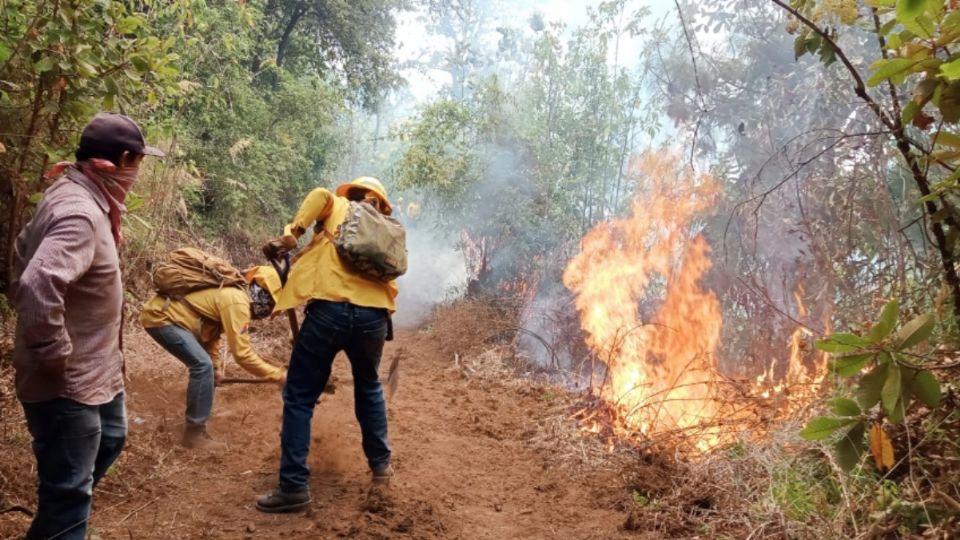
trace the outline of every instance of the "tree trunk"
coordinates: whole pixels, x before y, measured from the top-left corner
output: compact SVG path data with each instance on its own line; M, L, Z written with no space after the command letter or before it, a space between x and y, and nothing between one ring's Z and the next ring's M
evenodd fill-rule
M20 227L20 217L25 198L22 179L26 168L31 147L35 134L38 130L39 119L43 101L44 87L42 78L38 77L36 81L37 85L30 120L26 132L22 138L20 152L20 162L11 180L13 191L6 233L5 248L6 265L4 271L3 282L8 288L13 278L14 270L14 250L16 238Z
M293 31L299 22L307 12L307 7L302 4L295 7L290 19L284 29L277 47L276 63L278 67L282 66L285 59L286 50L289 44L289 41Z

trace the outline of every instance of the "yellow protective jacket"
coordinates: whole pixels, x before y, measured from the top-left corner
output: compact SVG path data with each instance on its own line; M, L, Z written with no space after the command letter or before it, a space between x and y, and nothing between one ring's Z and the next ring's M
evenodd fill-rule
M248 331L250 319L250 301L246 292L236 286L206 289L189 293L180 300L168 299L158 295L146 303L141 311L140 320L145 329L171 325L176 325L192 333L211 357L216 368L220 367L220 335L225 332L229 351L240 366L255 376L276 381L281 379L283 373L281 369L266 362L254 352L251 346Z
M368 279L344 266L331 240L325 234L314 234L308 246L298 255L280 295L275 310L280 311L292 308L310 300L317 299L338 302L347 302L360 306L379 308L395 311L395 299L399 291L395 281L385 282ZM349 206L348 199L337 196L323 188L317 188L307 195L292 222L285 227L283 240L286 245L295 246L299 237L315 223L319 223L331 235L335 235L337 228L344 220Z

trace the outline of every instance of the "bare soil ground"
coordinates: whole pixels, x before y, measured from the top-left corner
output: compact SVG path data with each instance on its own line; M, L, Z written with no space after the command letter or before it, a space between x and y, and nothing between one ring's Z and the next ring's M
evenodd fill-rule
M388 405L396 478L386 489L372 489L353 412L352 382L346 357L337 357L334 374L338 378L336 394L323 396L313 420L313 444L310 456L313 507L306 514L270 515L255 511L254 498L275 486L279 455L280 390L272 385L233 385L218 389L210 432L230 445L228 451L218 454L189 451L179 446L187 371L141 332L134 330L127 337L129 438L123 457L96 490L91 527L103 538L455 538L484 539L545 538L658 538L623 528L628 515L632 489L622 474L623 466L592 458L604 444L585 435L582 441L568 418L571 400L561 392L500 376L482 377L473 375L482 365L464 368L429 330L401 332L385 351L384 364L402 347L400 390ZM11 404L10 387L4 383L3 455L0 471L0 507L18 504L34 507L34 469L28 440ZM280 321L273 321L255 337L255 347L276 363L285 363L290 341ZM19 537L29 524L29 518L13 511L0 516L0 538ZM232 365L232 375L243 375Z

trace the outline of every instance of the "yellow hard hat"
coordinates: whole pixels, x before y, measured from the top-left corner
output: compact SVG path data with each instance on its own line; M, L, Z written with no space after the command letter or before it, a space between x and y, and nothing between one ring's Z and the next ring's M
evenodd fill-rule
M337 196L345 197L348 191L352 188L361 188L375 195L381 201L383 214L390 215L392 212L392 206L387 196L387 192L381 182L373 177L363 176L354 179L348 183L341 184L337 187L335 192Z
M263 265L250 268L246 272L244 276L248 283L255 283L270 293L276 303L282 288L280 277L277 272L272 266Z

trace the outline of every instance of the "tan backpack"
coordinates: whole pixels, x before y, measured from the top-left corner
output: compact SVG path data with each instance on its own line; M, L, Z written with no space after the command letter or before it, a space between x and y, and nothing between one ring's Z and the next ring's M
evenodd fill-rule
M204 289L231 286L242 288L246 286L243 275L228 262L196 248L187 247L177 249L169 253L166 261L156 266L152 276L154 286L158 294L170 298L181 298L191 292Z
M382 214L370 204L351 201L344 222L338 226L336 235L331 235L325 231L326 235L333 243L340 258L361 275L369 279L386 282L397 278L407 271L407 253L404 227L395 218Z

